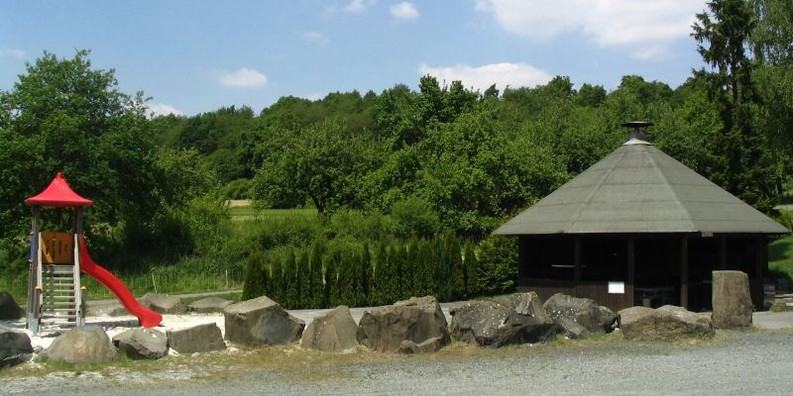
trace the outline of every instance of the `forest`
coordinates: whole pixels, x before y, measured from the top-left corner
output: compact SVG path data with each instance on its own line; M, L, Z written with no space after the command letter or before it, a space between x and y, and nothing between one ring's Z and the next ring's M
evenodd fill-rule
M686 82L677 87L627 74L614 90L561 76L536 87L496 87L474 92L459 81L439 81L429 74L420 78L416 90L401 82L381 92L333 92L318 101L288 96L261 110L233 105L193 116L149 116L144 93L121 93L113 70L95 70L86 49L64 58L47 52L31 63L11 90L0 93L0 288L24 297L31 215L23 200L43 190L58 170L63 172L74 190L96 202L86 213L86 234L97 261L132 280L133 292L181 291L241 285L246 296L275 295L289 307L314 307L345 303L353 305L387 302L415 293L436 293L447 299L509 291L514 273L515 242L488 236L492 230L617 148L628 136L621 124L635 119L654 122L647 138L660 149L790 228L790 216L773 208L788 201L793 182L793 4L788 0L714 0L697 16L691 35L706 66L693 70ZM228 200L251 200L251 216L232 216ZM45 212L45 224L57 228L69 224L61 212Z

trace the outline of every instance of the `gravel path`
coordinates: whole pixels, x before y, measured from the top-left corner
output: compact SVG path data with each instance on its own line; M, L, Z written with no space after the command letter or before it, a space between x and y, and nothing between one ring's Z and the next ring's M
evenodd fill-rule
M374 394L389 395L577 395L582 394L697 395L791 394L793 388L793 331L759 330L742 332L720 332L716 340L691 344L679 343L649 343L622 341L591 342L580 345L561 345L523 346L443 358L430 355L414 356L363 364L359 363L320 368L309 367L283 370L258 370L253 367L209 380L195 379L179 380L180 373L168 373L161 377L124 379L123 373L116 378L108 378L89 373L65 373L42 378L0 379L0 393L54 395L74 394L109 395L208 395L317 394L340 395Z

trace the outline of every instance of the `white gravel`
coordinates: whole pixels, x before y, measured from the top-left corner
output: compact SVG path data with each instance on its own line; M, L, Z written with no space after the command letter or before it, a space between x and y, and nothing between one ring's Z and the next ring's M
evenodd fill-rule
M198 367L193 369L177 368L160 372L146 373L131 372L127 369L104 375L94 372L56 372L43 377L27 376L4 376L8 371L0 370L0 394L16 395L21 394L57 395L75 394L106 395L209 395L316 394L339 395L375 394L392 395L577 395L581 394L702 395L792 394L793 388L793 322L788 322L785 330L720 331L715 341L693 343L591 342L584 346L568 345L519 346L495 352L440 358L428 355L365 363L343 364L332 367L307 367L285 370L262 370L250 369L204 380ZM182 328L214 321L223 330L223 319L221 314L164 315L163 330ZM86 322L106 326L109 336L124 331L135 323L132 317L100 317L88 317ZM320 311L295 311L295 315L309 320ZM44 348L52 338L35 337L33 343Z

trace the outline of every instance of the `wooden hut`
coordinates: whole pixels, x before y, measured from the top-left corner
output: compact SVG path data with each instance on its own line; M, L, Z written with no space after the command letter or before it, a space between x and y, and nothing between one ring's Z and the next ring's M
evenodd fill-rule
M657 306L672 304L695 310L709 310L711 303L711 272L718 269L741 270L749 275L754 305L761 309L763 302L763 283L767 270L767 245L769 236L786 234L789 230L661 151L646 140L640 129L653 124L641 122L624 124L634 129L629 140L610 154L496 230L494 234L519 236L519 290L535 290L544 300L557 292L593 299L616 310L636 305Z

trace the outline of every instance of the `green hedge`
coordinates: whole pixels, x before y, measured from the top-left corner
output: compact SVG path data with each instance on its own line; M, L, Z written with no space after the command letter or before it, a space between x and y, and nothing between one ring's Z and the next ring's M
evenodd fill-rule
M480 242L482 249L450 232L427 239L414 237L409 240L370 243L315 243L311 246L271 250L265 254L255 248L249 255L246 264L243 300L265 295L289 309L328 308L340 305L355 306L372 306L385 305L414 296L433 295L442 302L470 298L486 290L487 294L506 292L513 290L516 273L516 251L513 243L502 238L490 238Z

